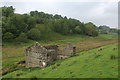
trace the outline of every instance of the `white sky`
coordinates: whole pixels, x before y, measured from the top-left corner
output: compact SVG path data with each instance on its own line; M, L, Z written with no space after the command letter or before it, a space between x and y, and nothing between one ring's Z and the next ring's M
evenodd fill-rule
M20 14L26 13L30 13L28 12L36 10L38 11L42 11L46 13L53 14L59 14L63 16L67 16L69 18L74 18L86 23L87 22L92 22L96 25L98 26L101 25L107 25L111 27L116 28L118 27L118 0L1 0L2 4L0 6L13 6L15 8L15 12L18 13L22 13Z

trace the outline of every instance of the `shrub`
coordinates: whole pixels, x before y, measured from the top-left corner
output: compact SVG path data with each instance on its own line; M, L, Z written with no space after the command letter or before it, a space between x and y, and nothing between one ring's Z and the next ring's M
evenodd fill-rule
M34 75L32 75L29 80L40 80Z
M51 69L55 69L56 67L56 65L52 65L51 68Z
M81 29L80 26L76 26L75 29L75 30L79 35L82 31Z
M102 51L103 49L104 48L99 48L98 51Z
M22 75L22 72L19 72L15 74L15 76L19 76Z
M14 37L14 35L12 33L8 32L6 32L3 36L3 40L6 41L12 41Z
M16 41L21 42L27 42L28 41L27 37L25 33L21 33L17 39L16 37Z
M85 26L85 34L89 35L90 36L98 36L98 32L97 28L93 23L89 22L90 23L86 23Z
M72 34L73 34L73 31L71 29L69 33Z
M60 63L57 63L54 65L59 66L60 66Z
M93 36L98 36L98 31L93 31Z
M96 54L95 57L96 58L100 57L101 55L100 54Z
M110 57L110 59L115 59L116 58L115 55L111 54Z
M27 33L28 38L34 40L40 40L41 36L41 32L37 29L34 28L29 31Z

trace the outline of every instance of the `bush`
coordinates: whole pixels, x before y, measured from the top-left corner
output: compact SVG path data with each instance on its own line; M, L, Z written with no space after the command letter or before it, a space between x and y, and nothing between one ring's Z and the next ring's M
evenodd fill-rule
M60 63L57 63L54 65L59 66L60 66Z
M115 55L111 54L110 57L110 59L115 59L117 57Z
M103 55L99 54L96 54L95 52L95 58L97 58Z
M34 28L29 31L27 33L28 38L34 40L40 40L41 36L41 32L37 29Z
M27 37L25 33L21 33L17 39L16 37L16 41L21 42L27 42L28 41Z
M73 31L71 29L69 33L72 34L73 34Z
M80 34L81 33L81 29L80 26L76 26L75 29L76 33Z
M93 36L98 36L98 31L93 31Z
M85 34L91 36L98 36L98 32L97 28L93 23L89 22L90 23L86 23L85 26Z
M51 68L51 69L55 69L56 67L56 65L52 65Z
M12 33L8 32L6 32L3 36L3 40L6 41L12 41L14 37L14 35Z
M101 34L107 34L109 33L105 30L100 31Z

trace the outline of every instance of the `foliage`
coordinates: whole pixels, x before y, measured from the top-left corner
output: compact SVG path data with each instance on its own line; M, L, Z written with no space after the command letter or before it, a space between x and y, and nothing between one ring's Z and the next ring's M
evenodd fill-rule
M82 30L81 30L80 26L76 26L75 29L76 33L81 33Z
M116 56L113 54L111 54L110 57L110 59L116 59Z
M16 37L16 41L19 42L27 42L28 41L27 36L25 33L21 33L17 39Z
M90 36L97 36L98 34L97 28L93 23L89 22L90 23L86 23L85 26L85 33Z
M109 33L110 31L110 30L109 26L103 25L102 26L98 26L100 27L98 28L100 33L105 34Z
M6 32L3 37L3 40L8 41L12 41L14 37L12 33L8 32Z
M2 6L2 15L7 17L10 16L14 14L14 10L15 10L12 6L8 7L4 6L3 8Z
M111 28L110 31L112 33L118 33L118 30L114 28Z
M2 24L3 22L3 34L7 32L9 32L13 33L15 38L19 36L20 34L24 32L25 33L29 30L35 26L35 22L33 18L26 16L28 15L23 15L15 14L13 16L9 17L6 18L8 19L3 20Z
M21 33L26 33L24 34L31 32L30 30L35 28L37 26L35 25L41 24L39 25L44 25L44 28L37 30L38 34L40 30L41 34L41 38L37 38L38 39L37 40L46 39L50 39L52 37L53 33L58 33L62 35L67 35L72 34L70 35L76 34L92 36L98 36L98 31L101 33L108 33L109 31L114 32L118 32L114 29L110 29L108 26L102 25L104 26L99 26L99 27L97 31L97 26L95 25L91 22L87 23L81 22L79 20L65 17L63 17L60 15L56 14L54 15L42 12L38 12L36 9L36 11L32 11L28 14L18 14L14 13L15 9L12 6L8 7L4 6L3 8L2 6L2 14L3 12L2 19L2 31L3 35L7 32L8 32L12 33L14 37L12 38L14 39L18 38ZM29 37L27 38L34 40L36 40L36 38L34 39L33 39L34 37L27 36ZM33 33L35 33L34 31Z
M28 38L34 40L40 40L41 38L41 32L37 29L34 28L29 31L27 33Z
M69 33L72 34L73 34L73 31L71 29Z

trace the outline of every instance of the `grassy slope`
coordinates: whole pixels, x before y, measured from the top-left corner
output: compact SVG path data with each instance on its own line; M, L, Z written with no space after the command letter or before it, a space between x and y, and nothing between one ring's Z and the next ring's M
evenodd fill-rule
M66 42L71 42L77 46L77 52L91 49L97 47L104 45L110 44L116 42L117 37L113 35L117 35L115 34L103 34L99 35L100 36L93 38L95 37L90 37L81 35L65 36L63 36L59 37L59 40L47 41L48 42L40 41L39 40L40 44L44 45L45 44L57 44L62 48L63 48ZM9 74L8 72L11 71L16 71L14 70L18 69L22 70L20 69L27 70L23 67L20 67L15 65L15 63L19 61L19 60L23 60L25 57L25 50L26 46L28 46L32 45L35 41L30 41L27 43L16 44L10 43L4 43L4 45L2 49L2 59L3 73L6 72ZM56 37L55 35L54 37ZM114 40L115 38L115 42ZM61 40L62 39L64 40Z
M52 36L52 40L46 41L47 40L43 41L45 40L37 41L41 44L44 44L48 43L46 44L55 43L60 43L73 42L87 39L97 39L105 41L106 40L117 39L118 37L116 33L104 34L100 34L100 35L96 37L92 37L88 36L75 34L66 36L58 34L59 33L53 33ZM33 45L32 44L36 41L30 40L26 43L22 43L18 44L13 42L14 43L4 42L3 41L3 46L4 44L3 48L6 47L20 47Z
M38 68L26 69L22 67L21 68L21 69L10 73L4 76L3 75L3 79L5 77L12 77L29 78L117 78L118 74L118 64L117 60L118 62L117 56L118 58L118 51L117 45L119 44L111 44L109 45L108 45L93 49L90 50L77 53L77 56L71 57L66 59L60 60L55 61L54 63L57 63L61 65L59 66L55 65L57 64L50 65L45 68L42 69ZM111 59L111 55L113 55L117 58L114 59ZM21 76L16 76L16 74L18 74ZM100 52L99 49L102 48L102 49ZM114 50L114 48L117 48L117 49ZM98 56L99 55L101 56Z

